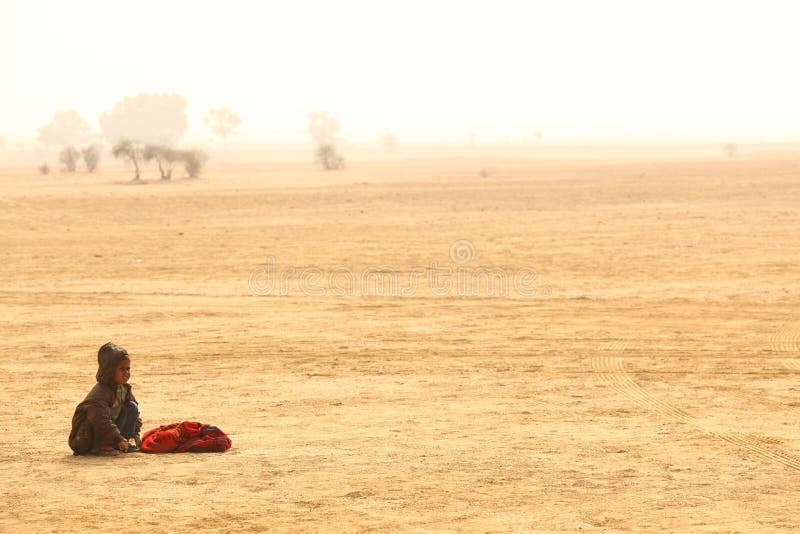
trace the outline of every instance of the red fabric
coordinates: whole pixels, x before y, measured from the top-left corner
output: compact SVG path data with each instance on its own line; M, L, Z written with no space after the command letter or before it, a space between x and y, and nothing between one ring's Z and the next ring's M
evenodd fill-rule
M223 452L231 448L232 442L224 432L215 426L193 422L184 422L161 426L145 432L142 438L141 450L146 453L191 452Z

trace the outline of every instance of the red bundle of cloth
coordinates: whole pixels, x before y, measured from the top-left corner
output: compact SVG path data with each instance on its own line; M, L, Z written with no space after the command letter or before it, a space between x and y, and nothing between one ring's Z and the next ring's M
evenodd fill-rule
M185 421L162 426L145 432L142 438L141 451L146 453L223 452L229 449L232 443L229 437L221 430L215 426L194 422Z

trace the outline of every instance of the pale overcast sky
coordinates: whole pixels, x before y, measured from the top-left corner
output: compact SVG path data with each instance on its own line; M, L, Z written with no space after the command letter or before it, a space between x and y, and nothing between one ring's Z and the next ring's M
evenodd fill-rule
M231 106L243 119L240 135L231 140L288 144L308 142L307 113L324 109L338 116L343 136L356 142L373 142L385 132L395 132L402 141L461 142L473 131L480 140L516 141L542 130L547 140L800 140L800 70L798 66L800 1L568 1L332 1L254 2L142 1L137 2L0 0L0 137L34 139L37 127L49 121L56 110L75 109L97 128L97 116L123 97L141 92L176 92L188 97L192 139L208 138L201 120L208 107Z

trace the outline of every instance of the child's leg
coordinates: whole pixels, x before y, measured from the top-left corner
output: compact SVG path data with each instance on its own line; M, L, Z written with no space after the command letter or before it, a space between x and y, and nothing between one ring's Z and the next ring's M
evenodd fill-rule
M116 444L112 442L108 441L99 434L99 432L94 432L94 438L93 442L92 451L94 453L102 449L103 447L116 449Z
M138 406L134 401L130 401L122 407L120 414L115 422L121 434L124 438L130 438L136 436L136 427L139 414ZM107 441L101 436L99 432L94 432L94 436L92 452L102 451L104 448L116 450L118 444Z
M116 421L116 424L123 437L128 438L133 438L136 434L136 430L137 420L139 416L138 404L134 401L130 401L125 405L124 405Z

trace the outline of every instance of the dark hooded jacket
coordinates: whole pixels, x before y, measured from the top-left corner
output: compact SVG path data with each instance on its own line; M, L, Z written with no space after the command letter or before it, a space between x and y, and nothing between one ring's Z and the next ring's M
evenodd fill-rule
M125 349L111 343L106 343L98 353L98 370L96 375L97 383L82 402L77 406L72 421L72 427L69 439L69 445L75 454L84 454L90 451L94 443L96 433L101 441L113 444L132 435L123 437L111 416L111 407L116 397L117 385L114 380L117 364L124 359L128 359L128 355ZM127 391L125 402L135 401L130 385L124 384ZM136 427L136 435L140 432L142 422L139 418Z

